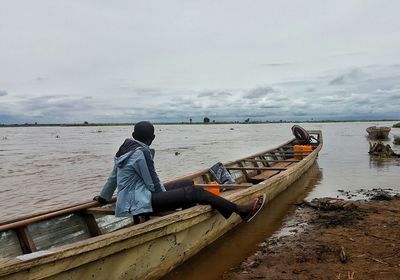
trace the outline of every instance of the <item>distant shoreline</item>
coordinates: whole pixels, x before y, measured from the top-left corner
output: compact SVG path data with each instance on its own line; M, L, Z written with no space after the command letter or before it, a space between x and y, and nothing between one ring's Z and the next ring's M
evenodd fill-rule
M155 125L205 125L228 124L265 124L288 123L338 123L361 122L387 122L391 121L393 122L397 122L400 120L392 119L380 119L376 120L316 120L294 121L289 121L285 120L279 121L225 121L199 122L154 122ZM40 124L36 123L32 124L28 123L20 124L0 124L0 128L3 127L77 127L100 126L131 126L135 123L92 123L86 122L84 123L66 123L44 124Z

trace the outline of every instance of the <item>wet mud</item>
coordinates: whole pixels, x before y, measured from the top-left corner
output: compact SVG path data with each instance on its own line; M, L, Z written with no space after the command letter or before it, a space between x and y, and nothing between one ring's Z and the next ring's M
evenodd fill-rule
M260 244L257 252L243 261L241 265L224 273L223 279L235 279L239 280L256 279L400 279L400 195L378 189L374 191L363 191L369 196L370 200L357 200L353 201L335 198L322 198L299 204L295 212L285 220L283 229Z

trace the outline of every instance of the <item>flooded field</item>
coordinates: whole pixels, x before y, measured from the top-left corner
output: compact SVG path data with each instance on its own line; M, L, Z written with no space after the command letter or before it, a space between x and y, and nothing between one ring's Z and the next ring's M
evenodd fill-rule
M18 217L88 201L99 192L113 166L113 156L124 139L130 136L132 127L50 127L0 128L0 193L2 201L0 208L0 222ZM293 204L305 198L332 196L339 195L338 190L351 191L359 189L388 188L399 190L400 159L379 160L371 158L368 153L369 146L365 130L368 126L375 125L391 126L393 122L381 123L310 123L302 124L305 128L323 130L324 146L315 165L292 187L267 206L251 224L238 227L177 269L171 272L165 279L217 279L223 272L241 261L246 256L255 251L255 245L279 229L283 217L293 209ZM156 151L156 167L162 180L170 179L206 168L218 161L226 162L276 146L292 137L290 129L292 124L231 124L227 125L156 125L156 138L154 144ZM400 135L400 129L392 128L389 142L397 153L400 147L392 145L393 135Z

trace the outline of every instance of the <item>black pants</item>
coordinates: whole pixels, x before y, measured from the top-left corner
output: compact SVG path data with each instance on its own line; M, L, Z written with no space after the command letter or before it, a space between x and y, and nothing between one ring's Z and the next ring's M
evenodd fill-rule
M201 188L195 187L194 188L192 180L180 180L170 184L165 184L166 192L158 192L152 194L152 206L154 212L167 211L171 211L180 208L188 208L197 204L210 205L225 217L226 219L230 217L233 212L236 212L236 205L233 203L223 198L213 194Z

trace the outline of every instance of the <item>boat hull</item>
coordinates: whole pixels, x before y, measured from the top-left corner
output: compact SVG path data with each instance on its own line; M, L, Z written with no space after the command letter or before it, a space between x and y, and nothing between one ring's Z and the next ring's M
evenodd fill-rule
M225 219L216 211L209 206L203 206L199 205L191 208L153 219L145 223L125 228L67 245L48 250L48 254L33 257L23 260L17 258L7 259L0 259L0 279L106 279L158 279L214 241L241 222L240 216L233 214L229 219ZM232 192L222 193L224 197L236 203L248 202L265 193L267 202L273 199L288 188L308 170L314 163L322 146L322 134L318 131L321 142L313 151L293 166L251 187Z
M379 140L379 139L384 140L382 139L387 139L389 135L389 133L391 129L390 127L370 127L365 131L367 131L369 138Z

